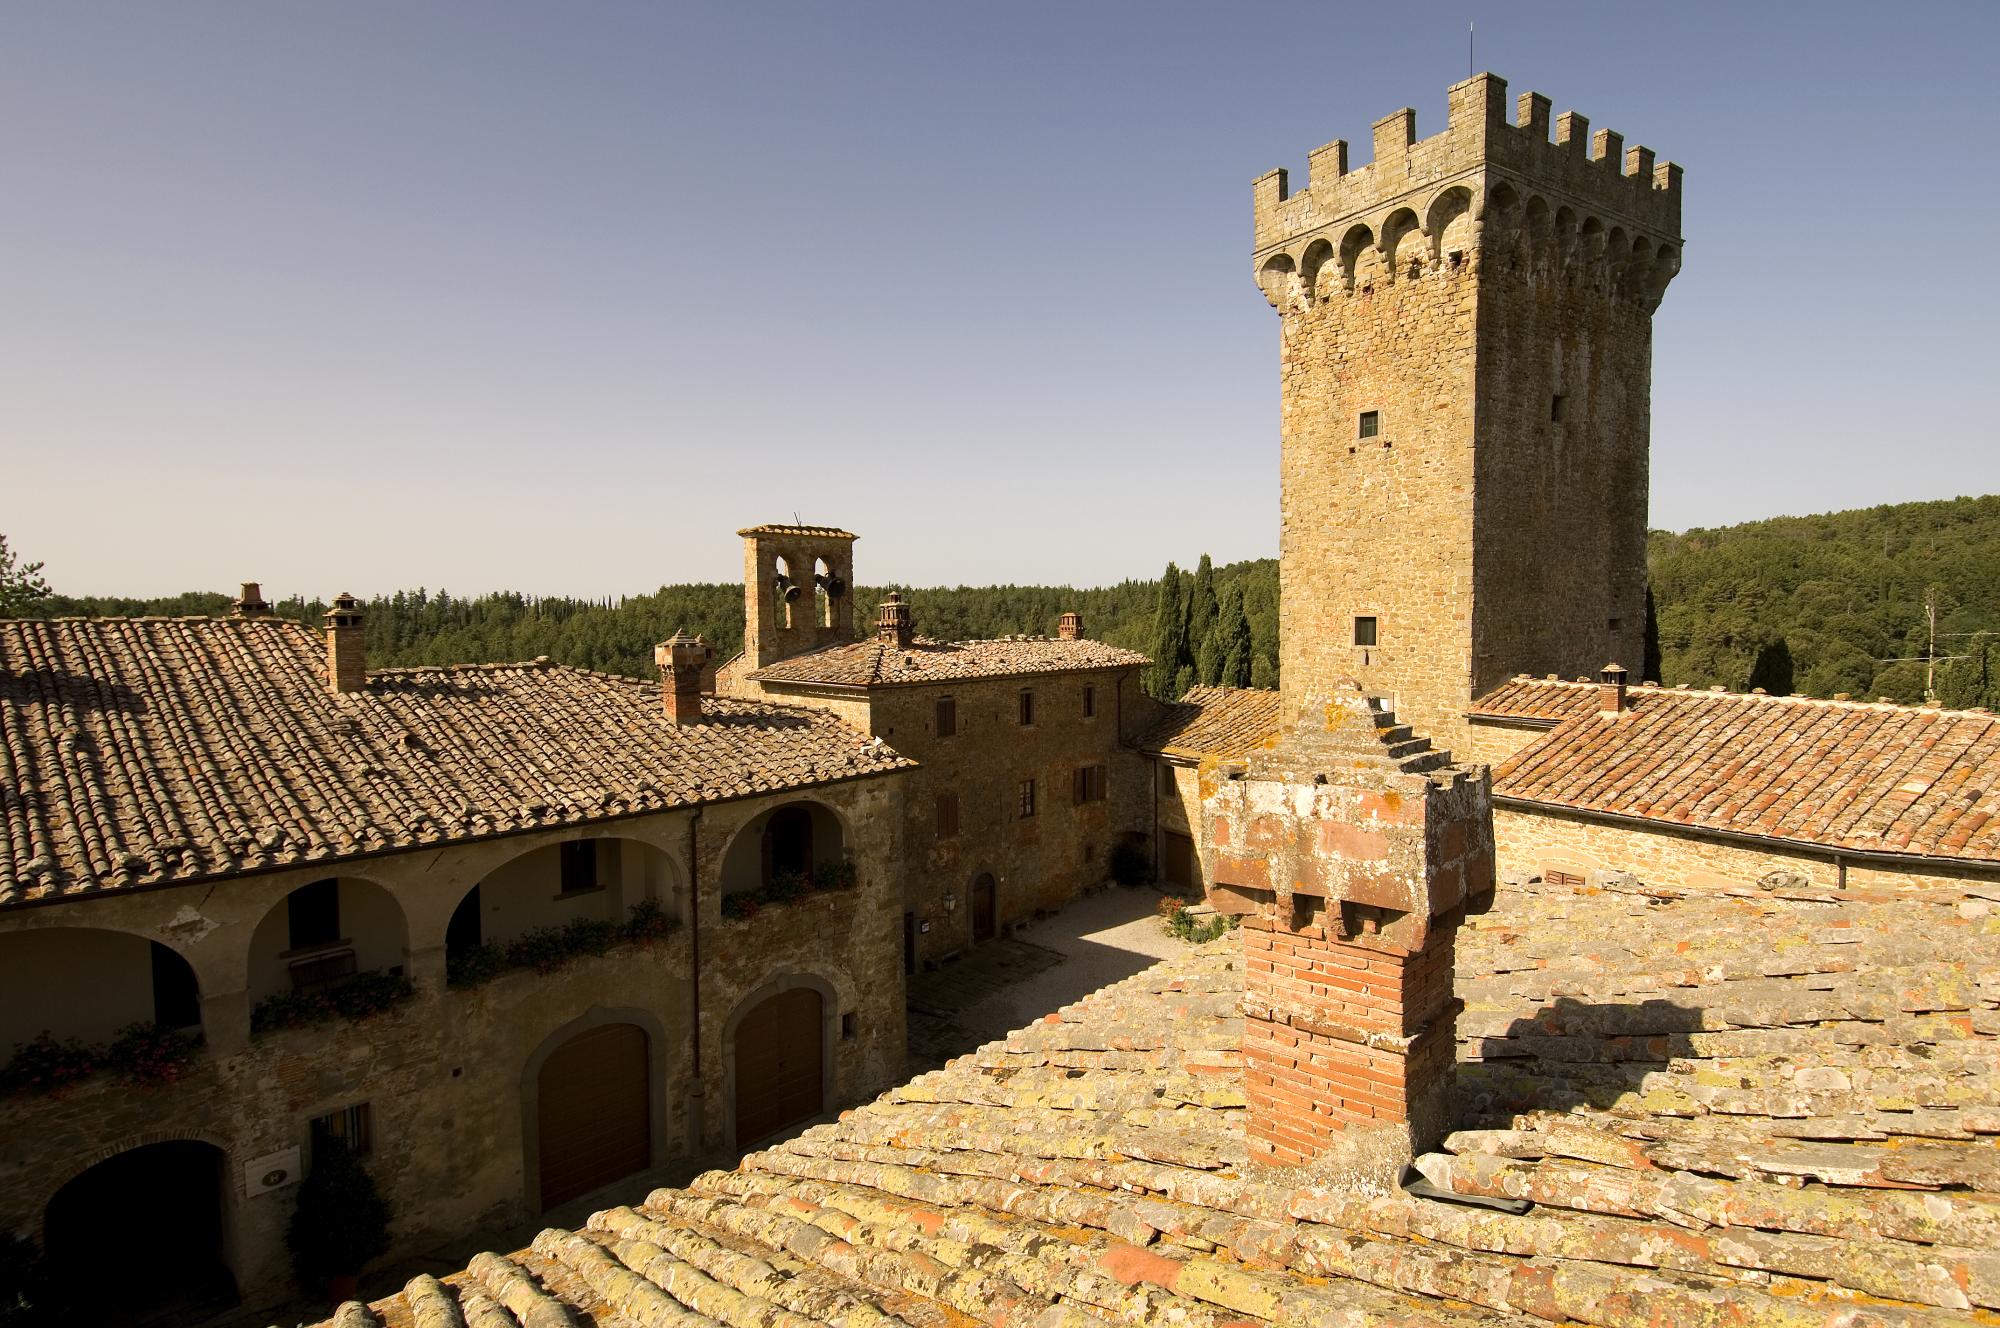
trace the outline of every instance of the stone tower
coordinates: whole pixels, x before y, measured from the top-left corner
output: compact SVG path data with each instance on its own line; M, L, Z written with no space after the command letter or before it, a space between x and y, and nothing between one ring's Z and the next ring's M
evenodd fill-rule
M1344 141L1309 154L1309 188L1291 193L1282 169L1254 183L1255 272L1281 319L1282 444L1281 679L1287 709L1295 715L1348 679L1390 701L1400 718L1446 743L1462 742L1466 702L1514 673L1590 675L1607 659L1641 658L1644 614L1652 313L1680 263L1681 169L1603 129L1586 145L1587 121L1569 112L1550 123L1550 100L1525 93L1510 124L1504 80L1486 73L1450 88L1446 130L1419 142L1409 108L1375 123L1372 163L1349 171Z
M805 651L854 639L854 617L851 594L855 534L835 528L800 525L766 524L738 531L744 542L745 634L743 659L748 669L758 668Z

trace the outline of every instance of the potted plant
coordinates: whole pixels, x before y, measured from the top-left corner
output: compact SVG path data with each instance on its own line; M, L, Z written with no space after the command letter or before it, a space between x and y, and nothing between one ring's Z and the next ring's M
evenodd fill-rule
M301 1183L286 1239L296 1277L303 1288L323 1287L330 1302L338 1304L352 1297L362 1268L389 1248L388 1223L392 1212L364 1166L349 1148L328 1139L314 1149L312 1173Z

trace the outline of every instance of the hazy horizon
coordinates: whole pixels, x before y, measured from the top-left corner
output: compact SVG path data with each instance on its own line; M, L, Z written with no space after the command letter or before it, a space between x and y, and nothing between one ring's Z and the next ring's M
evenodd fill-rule
M1655 319L1652 526L1672 530L2000 491L1984 383L2000 277L1978 259L2000 189L1960 148L1994 118L1983 69L2000 11L1967 3L1877 7L1694 5L1594 12L1553 4L1400 13L1299 6L718 6L383 3L284 8L219 2L194 6L75 3L0 11L0 158L14 198L0 220L9 316L0 322L0 532L64 594L157 596L260 579L268 595L383 594L424 585L596 598L739 576L738 527L798 515L858 532L858 579L873 585L1115 584L1209 552L1219 564L1276 554L1277 320L1250 278L1250 180L1340 136L1365 163L1370 122L1412 104L1422 137L1442 129L1445 87L1466 74L1466 20L1478 17L1476 63L1685 167L1685 264Z

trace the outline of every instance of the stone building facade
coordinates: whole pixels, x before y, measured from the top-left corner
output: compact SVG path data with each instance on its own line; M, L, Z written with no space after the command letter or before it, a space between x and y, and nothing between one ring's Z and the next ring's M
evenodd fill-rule
M850 578L852 534L820 527L757 526L742 532L746 551L746 636L744 652L718 670L718 688L728 694L825 709L917 762L905 779L901 830L906 892L900 918L905 971L941 962L1106 882L1120 844L1150 853L1151 764L1126 741L1155 720L1159 709L1139 689L1144 656L1088 639L1079 615L1065 613L1055 636L945 642L918 634L915 607L893 594L868 637L852 640L842 627L828 643L798 641L799 649L751 667L784 611L774 551L784 549L796 566L821 561L820 547L841 551L828 561Z
M1652 313L1680 262L1680 170L1604 129L1589 141L1584 117L1566 113L1550 126L1548 98L1524 93L1509 124L1505 81L1486 73L1452 87L1445 131L1418 141L1413 111L1399 110L1374 125L1374 161L1350 171L1341 140L1310 154L1310 187L1293 193L1279 170L1254 185L1255 261L1259 284L1281 315L1281 677L1287 710L1299 711L1319 681L1352 677L1422 731L1454 746L1464 737L1463 711L1475 696L1517 672L1592 671L1608 658L1638 658L1643 633Z
M511 1224L635 1171L720 1156L899 1081L905 1045L899 959L903 758L822 712L708 697L675 712L671 675L661 686L545 665L366 671L358 633L318 643L290 622L241 619L0 623L0 692L7 813L0 826L0 1042L104 1044L137 1023L198 1036L192 1060L142 1092L112 1067L46 1092L29 1082L0 1097L0 1228L37 1239L58 1271L86 1261L99 1242L104 1205L150 1196L132 1216L130 1290L214 1304L282 1299L292 1280L282 1241L299 1179L330 1139L354 1143L394 1209L394 1248L410 1251L481 1228ZM816 863L832 887L760 907L774 855Z

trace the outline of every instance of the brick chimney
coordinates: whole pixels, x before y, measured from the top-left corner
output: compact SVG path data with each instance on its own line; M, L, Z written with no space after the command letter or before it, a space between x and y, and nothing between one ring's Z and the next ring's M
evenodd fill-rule
M1083 622L1080 613L1073 611L1067 611L1060 615L1058 627L1058 638L1067 641L1084 639Z
M1615 662L1607 664L1600 672L1599 679L1600 712L1606 714L1622 714L1628 709L1627 684L1627 674L1622 665Z
M663 703L667 719L676 726L692 724L700 720L702 713L702 683L705 668L712 658L713 650L702 638L689 636L682 629L655 647L656 664L660 670Z
M1311 1164L1361 1187L1384 1191L1398 1183L1407 1162L1438 1145L1447 1122L1454 1061L1454 936L1469 904L1482 908L1494 888L1494 848L1489 777L1485 766L1455 764L1349 683L1268 751L1218 779L1201 812L1216 855L1214 905L1241 918L1245 958L1244 1055L1249 1156L1272 1166Z
M360 602L349 593L343 592L336 596L325 616L329 690L335 694L362 691L366 684L366 660L364 618Z
M242 582L239 596L233 603L233 616L242 619L255 619L270 616L272 607L262 598L259 582Z
M877 638L881 643L906 650L914 641L914 628L911 608L902 598L899 592L891 591L884 602L878 607Z

